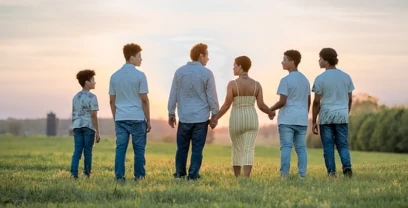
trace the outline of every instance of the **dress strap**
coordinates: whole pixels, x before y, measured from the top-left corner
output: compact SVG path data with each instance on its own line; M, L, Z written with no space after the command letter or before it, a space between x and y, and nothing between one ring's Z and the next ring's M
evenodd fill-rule
M238 95L239 97L239 90L238 85L235 79L234 82L235 82L237 89Z

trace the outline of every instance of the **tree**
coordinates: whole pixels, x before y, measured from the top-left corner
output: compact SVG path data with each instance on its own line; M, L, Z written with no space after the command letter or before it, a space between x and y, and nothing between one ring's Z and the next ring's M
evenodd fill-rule
M360 93L353 95L353 102L350 114L351 115L363 114L370 113L378 111L379 107L380 107L378 103L378 98L377 98L366 93Z
M353 149L365 151L395 152L400 153L408 153L408 137L405 135L408 135L408 112L406 108L402 107L396 107L392 108L383 108L379 111L374 113L366 114L366 117L359 128L358 128L355 141L354 140L352 144Z
M408 115L408 111L405 109L402 114L401 117L398 130L398 135L400 135L401 136L399 140L397 140L395 145L396 151L397 152L404 153L408 153Z
M351 116L350 115L349 122L349 140L350 148L353 149L358 149L357 147L358 143L357 136L358 131L361 127L364 122L370 114L364 113L363 114L359 114Z
M16 136L21 134L22 132L22 126L23 128L21 121L18 120L13 118L10 118L7 120L8 124L8 132L11 133L11 134Z
M388 148L385 144L387 139L391 139L389 129L394 116L392 111L393 110L384 110L376 114L376 123L373 127L373 131L371 141L369 144L369 149L376 151L381 151L386 152Z
M368 151L372 151L373 150L369 149L369 145L371 138L371 136L375 127L377 119L375 114L371 114L371 115L367 117L367 120L366 118L359 129L358 128L357 134L355 148L356 146L356 150Z

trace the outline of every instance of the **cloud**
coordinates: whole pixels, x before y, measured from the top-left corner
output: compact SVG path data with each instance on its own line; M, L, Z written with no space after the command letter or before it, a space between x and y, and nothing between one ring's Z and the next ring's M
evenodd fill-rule
M0 39L41 39L59 37L80 37L96 35L103 33L114 33L118 31L123 31L130 30L136 26L140 27L149 21L145 18L135 14L119 14L101 10L99 11L88 11L80 6L76 7L75 3L68 3L63 1L53 2L43 2L45 3L17 5L7 5L1 4L0 8L1 14L0 25L2 29L2 33L0 33Z

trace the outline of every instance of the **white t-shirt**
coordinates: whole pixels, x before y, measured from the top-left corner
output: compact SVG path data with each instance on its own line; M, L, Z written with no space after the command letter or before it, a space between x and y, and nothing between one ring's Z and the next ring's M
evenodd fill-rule
M287 99L286 104L279 110L278 119L278 124L295 125L308 126L308 97L310 94L310 84L308 80L301 72L297 71L292 71L288 75L281 79L277 92L278 95L286 95Z
M146 77L144 73L135 68L135 66L131 64L125 64L122 68L115 72L111 77L110 81L109 94L112 95L116 95L115 105L116 107L115 121L132 120L145 120L145 117L141 101L139 94L148 93L148 86Z
M323 72L323 73L316 77L312 90L313 92L322 96L320 104L319 124L339 124L348 123L348 106L349 98L348 93L351 93L355 89L351 78L348 74L339 69L330 69Z

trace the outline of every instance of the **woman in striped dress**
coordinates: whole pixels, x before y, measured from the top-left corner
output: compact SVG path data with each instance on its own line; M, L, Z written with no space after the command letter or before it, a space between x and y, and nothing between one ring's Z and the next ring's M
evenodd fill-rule
M210 126L214 127L217 124L218 120L227 112L232 104L232 108L229 123L229 132L232 143L232 163L235 176L237 177L241 175L241 167L243 166L244 177L249 177L251 172L254 161L255 140L258 132L258 117L254 105L256 100L259 109L263 112L267 114L270 118L274 117L275 113L269 109L263 100L262 86L259 83L248 76L248 72L251 66L251 60L246 56L240 56L235 59L233 71L235 76L239 76L236 80L230 81L227 87L227 93L225 101L220 110L211 120Z

